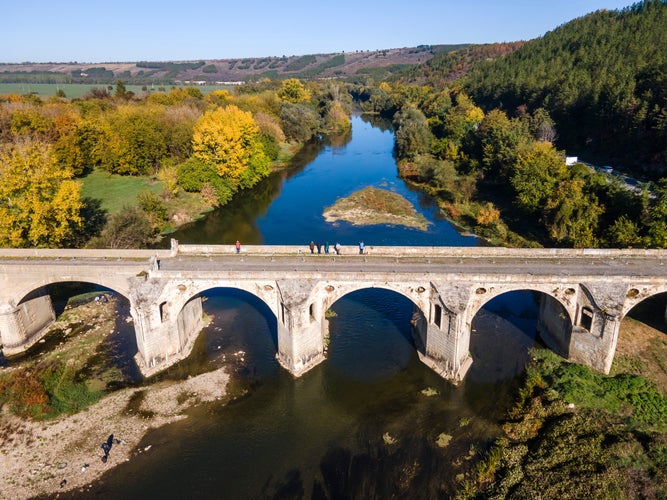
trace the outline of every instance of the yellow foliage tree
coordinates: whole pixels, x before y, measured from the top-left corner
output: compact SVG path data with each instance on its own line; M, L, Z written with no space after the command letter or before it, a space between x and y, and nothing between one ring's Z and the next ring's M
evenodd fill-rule
M294 78L283 80L281 88L278 92L278 96L284 101L292 103L296 103L309 100L311 96L310 91L304 86L300 80Z
M334 102L327 113L326 120L329 129L335 133L341 134L350 130L351 128L351 123L349 117L340 102Z
M70 246L74 241L83 224L81 213L83 206L80 194L80 184L72 178L71 169L59 168L51 153L50 147L42 143L33 143L27 142L9 147L0 148L0 246L11 247L57 247Z
M206 164L214 166L220 176L230 181L233 186L249 187L262 177L268 175L270 163L259 140L259 129L255 122L251 113L241 110L233 104L224 108L218 108L214 111L207 112L195 125L193 133L193 150L194 156Z

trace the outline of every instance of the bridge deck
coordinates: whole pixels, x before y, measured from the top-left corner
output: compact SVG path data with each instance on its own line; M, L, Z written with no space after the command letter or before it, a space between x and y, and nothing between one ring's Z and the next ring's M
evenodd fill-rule
M0 265L4 272L13 273L10 269L16 266L39 266L135 268L145 262L148 270L150 257L157 255L159 260L159 272L166 274L190 271L201 273L269 272L352 273L386 273L505 274L515 274L567 276L650 276L654 278L667 277L667 253L659 250L636 251L618 250L515 249L449 247L374 247L366 254L351 253L356 249L348 247L346 254L311 254L298 247L246 246L239 255L225 246L204 248L218 250L197 254L186 246L180 246L179 252L140 250L116 250L110 255L98 250L0 250Z

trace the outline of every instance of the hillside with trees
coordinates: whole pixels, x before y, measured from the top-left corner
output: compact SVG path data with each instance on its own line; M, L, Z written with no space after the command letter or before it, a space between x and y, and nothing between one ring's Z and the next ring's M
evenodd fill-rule
M617 12L602 11L577 19L515 49L497 47L495 59L486 62L477 56L465 78L452 79L457 67L472 60L476 47L441 56L404 73L404 77L376 85L358 85L351 91L364 111L392 118L396 131L395 148L401 175L435 196L446 216L496 244L515 246L538 245L561 247L636 247L667 248L667 106L666 71L667 43L667 3L663 0L645 1ZM584 164L566 165L565 149L579 156L620 162L630 172L653 182L631 187L617 178L595 171Z
M663 0L645 0L619 11L599 11L572 21L524 45L517 51L491 62L485 62L474 67L464 80L465 89L481 107L487 110L498 107L514 117L518 108L532 110L543 108L551 115L558 131L558 146L580 156L591 157L601 162L632 166L632 171L654 180L667 175L667 2Z

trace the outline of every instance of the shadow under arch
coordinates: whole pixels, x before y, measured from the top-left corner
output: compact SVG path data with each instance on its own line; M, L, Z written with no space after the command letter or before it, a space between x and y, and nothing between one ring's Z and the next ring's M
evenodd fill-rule
M101 307L100 312L105 310L102 306L113 305L114 324L113 330L95 333L103 337L92 351L86 351L87 358L83 367L77 376L83 379L95 378L110 370L113 374L107 374L106 387L110 389L140 382L143 378L135 359L138 349L136 335L130 313L130 301L125 295L114 289L96 282L72 280L55 280L35 288L20 299L18 307L35 301L40 302L41 306L31 308L31 313L49 315L54 318L46 324L40 334L41 338L24 352L10 358L19 361L53 350L60 344L74 341L78 336L97 329L100 313L92 308L77 314L76 307L94 304ZM4 364L5 357L0 356L0 364ZM72 310L71 318L63 315Z
M417 358L417 345L411 332L415 314L424 316L413 301L397 291L380 287L368 287L349 291L336 298L330 308L333 314L329 315L329 345L325 363L327 371L336 373L340 376L366 382L380 381L390 377L402 370L412 361Z
M179 312L179 317L193 300L202 300L202 308L208 323L198 335L190 355L185 359L165 371L165 376L179 378L183 376L194 375L231 365L233 371L241 376L253 378L265 376L280 369L276 356L278 349L277 319L274 313L260 297L240 288L228 287L210 287L199 292L188 299Z
M660 291L643 299L628 310L621 321L612 366L621 364L630 365L629 371L638 371L647 370L664 379L667 386L667 375L663 366L654 371L653 366L667 355L667 291ZM641 358L641 370L637 368L636 358Z
M100 294L109 293L122 298L129 302L128 298L120 292L101 284L92 282L67 280L68 281L53 281L38 287L29 292L19 300L17 306L36 298L48 295L57 318L61 315L72 298L77 296L82 297L77 301L81 302L86 300L87 296L93 297Z
M569 313L557 299L542 291L527 289L503 291L482 304L471 321L471 333L469 349L473 362L465 380L493 384L511 379L523 373L529 360L529 350L536 342L545 345L564 358L568 357L570 340L572 333L572 323Z

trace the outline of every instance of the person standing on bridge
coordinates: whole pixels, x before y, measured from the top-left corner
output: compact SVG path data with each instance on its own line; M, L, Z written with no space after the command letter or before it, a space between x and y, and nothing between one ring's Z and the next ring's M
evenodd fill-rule
M311 241L309 245L309 247L312 255L314 252L315 245L313 241Z
M329 243L327 240L324 245L324 249L326 255L327 254L329 253Z
M364 249L365 245L363 241L360 241L359 244L359 254L363 254L364 253Z
M237 240L235 244L236 252L236 253L240 253L241 245L239 240Z

